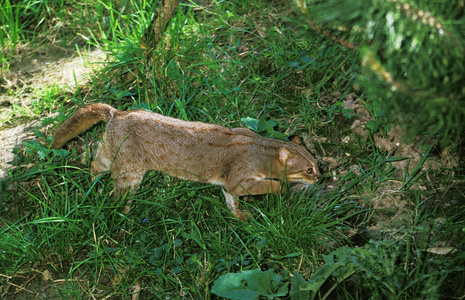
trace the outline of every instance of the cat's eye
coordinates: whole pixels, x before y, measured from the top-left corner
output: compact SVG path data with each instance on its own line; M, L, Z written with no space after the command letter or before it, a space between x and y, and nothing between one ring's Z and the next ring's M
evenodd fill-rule
M312 168L307 168L305 171L306 174L308 175L312 174L313 170Z

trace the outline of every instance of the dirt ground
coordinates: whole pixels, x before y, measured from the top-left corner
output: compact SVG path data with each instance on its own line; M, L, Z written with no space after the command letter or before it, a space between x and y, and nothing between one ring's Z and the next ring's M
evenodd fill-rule
M34 101L39 101L32 92L41 88L58 84L73 92L79 87L85 86L94 70L102 66L102 62L106 62L106 55L99 49L88 51L80 49L79 54L76 50L54 47L42 50L19 49L15 59L11 63L9 70L1 74L0 81L0 120L6 120L1 122L0 135L0 180L7 176L9 167L8 163L14 159L13 149L21 145L21 142L33 138L33 130L40 125L39 121L43 116L36 116L36 120L18 124L10 121L10 115L14 105L19 105L27 108Z
M51 46L50 49L35 50L31 49L19 49L13 61L11 61L9 70L2 73L0 77L0 120L2 120L0 130L0 181L8 176L9 164L15 157L12 149L21 146L21 143L34 138L34 130L41 129L40 119L48 116L36 116L32 121L24 122L13 122L11 116L14 105L19 105L27 108L33 101L40 101L32 91L53 85L61 85L72 94L77 88L85 87L94 71L102 67L107 59L106 54L98 49L86 50L88 49L69 49ZM28 276L25 280L26 284L19 286L10 285L8 289L14 289L18 299L63 299L57 293L56 286L63 286L66 282L60 278L53 278L50 272L46 270L37 270L36 275L32 277ZM84 284L81 279L77 279L77 284Z

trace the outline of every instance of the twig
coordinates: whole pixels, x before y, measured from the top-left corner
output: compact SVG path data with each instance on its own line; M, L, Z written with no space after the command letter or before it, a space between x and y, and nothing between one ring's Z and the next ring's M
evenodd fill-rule
M21 290L23 290L32 294L36 294L37 297L39 294L38 292L34 292L29 290L25 288L10 282L7 282L8 284L20 289ZM19 291L15 292L15 295L17 292Z

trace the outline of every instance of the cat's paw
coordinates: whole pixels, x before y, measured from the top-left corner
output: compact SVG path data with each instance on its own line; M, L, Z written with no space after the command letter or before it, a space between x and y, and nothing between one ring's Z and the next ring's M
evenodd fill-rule
M247 211L243 210L239 210L239 209L234 212L234 215L242 221L246 221L245 222L249 220L250 218L251 220L251 216Z

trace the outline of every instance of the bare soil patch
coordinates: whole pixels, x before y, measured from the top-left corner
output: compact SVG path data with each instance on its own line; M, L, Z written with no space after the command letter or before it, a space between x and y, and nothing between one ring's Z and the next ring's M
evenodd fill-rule
M402 238L406 234L406 227L413 223L420 210L426 210L439 215L437 219L425 224L424 229L440 224L444 217L456 215L463 204L463 181L451 182L443 181L455 173L461 165L461 158L457 153L453 153L449 148L438 150L437 142L426 136L417 136L413 141L407 142L403 139L406 130L395 124L388 132L380 130L373 134L366 125L375 119L364 103L355 94L351 93L346 96L342 106L345 111L334 115L334 127L329 134L308 135L307 140L307 146L312 152L320 154L317 158L321 162L323 170L328 177L326 182L326 190L336 189L341 179L351 173L355 176L359 176L373 165L357 162L357 153L362 152L364 157L369 152L379 151L388 154L383 163L390 165L396 170L389 180L382 180L375 189L367 188L366 192L352 198L363 208L369 209L369 213L365 214L363 225L359 227L360 220L354 222L354 231L346 233L354 241L361 238L360 244L364 244L367 240L392 239ZM330 106L339 101L340 95L336 91L333 95L322 96L320 106ZM409 186L405 186L406 178L415 176L429 171L428 175ZM459 242L455 238L449 240L437 242L437 248L452 247ZM420 202L425 204L421 209L416 205ZM338 188L344 188L349 182ZM420 199L415 199L415 195L419 195ZM372 149L371 143L377 148ZM427 150L432 145L432 151ZM421 191L425 192L423 196Z
M0 122L1 126L0 133L0 180L8 174L9 164L14 158L13 149L21 145L22 141L29 139L33 135L33 131L36 127L40 130L40 119L46 116L35 116L35 121L21 122L15 121L15 106L20 106L26 109L35 100L40 101L34 93L35 90L58 84L73 92L79 87L85 86L89 80L89 75L106 61L106 55L99 49L90 50L84 49L75 50L50 46L50 49L35 50L31 49L18 49L18 54L11 63L10 69L1 74L0 81Z

